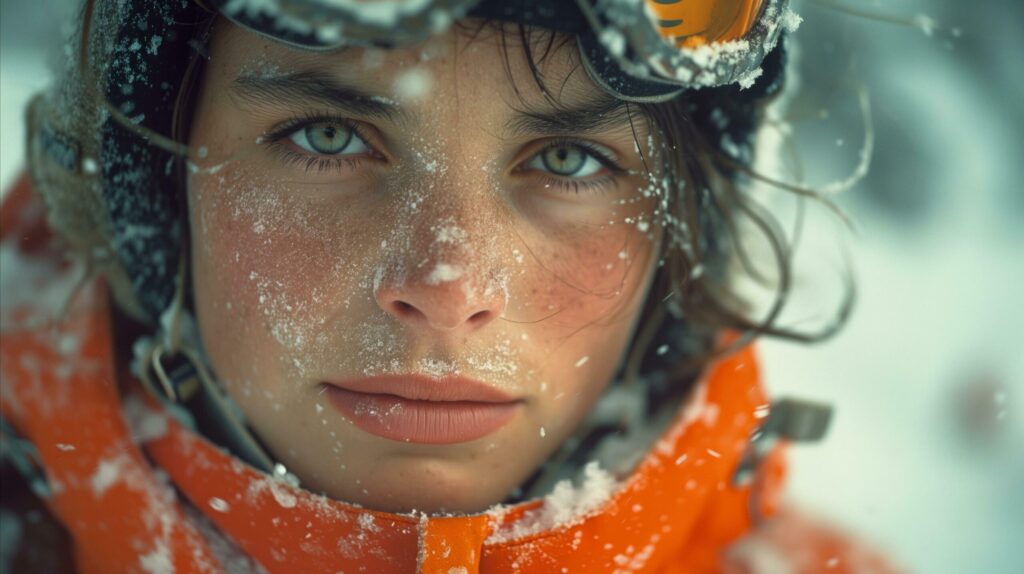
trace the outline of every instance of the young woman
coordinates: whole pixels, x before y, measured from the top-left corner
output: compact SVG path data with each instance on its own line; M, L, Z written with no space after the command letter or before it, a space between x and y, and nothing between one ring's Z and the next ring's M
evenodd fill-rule
M774 509L781 469L776 440L819 436L827 415L813 406L789 402L770 409L748 340L774 324L750 320L734 294L740 220L754 221L772 241L785 278L785 255L773 226L738 191L752 154L750 136L764 102L782 82L780 34L796 20L781 1L512 3L502 2L236 2L86 2L70 71L30 108L30 178L3 205L4 256L22 283L3 306L4 435L15 466L47 512L40 515L29 498L8 497L27 519L17 564L33 568L68 566L83 572L677 572L754 571L775 559L802 573L883 567L830 532Z

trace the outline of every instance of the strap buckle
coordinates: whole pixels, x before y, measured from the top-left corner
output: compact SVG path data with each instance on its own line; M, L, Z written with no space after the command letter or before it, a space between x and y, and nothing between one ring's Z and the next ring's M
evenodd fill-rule
M786 398L772 402L768 416L763 425L752 435L747 449L733 477L733 485L738 486L745 486L751 483L761 462L781 440L804 443L817 442L824 438L830 426L834 410L832 405L791 398Z

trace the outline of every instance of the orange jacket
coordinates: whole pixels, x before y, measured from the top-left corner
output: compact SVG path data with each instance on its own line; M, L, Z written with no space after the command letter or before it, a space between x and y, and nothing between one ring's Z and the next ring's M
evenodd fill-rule
M290 486L255 470L182 425L139 389L115 358L109 304L102 281L92 280L82 287L62 320L47 323L58 311L48 293L71 287L72 269L60 265L43 222L43 212L24 180L5 202L0 217L6 273L17 273L22 292L4 295L1 359L3 417L19 436L34 445L50 491L44 504L71 536L75 568L82 573L108 574L124 572L177 573L236 571L262 567L266 572L580 573L613 572L690 573L776 571L762 566L786 560L791 572L888 572L879 559L858 551L837 534L774 509L783 473L778 451L766 460L752 484L736 487L731 479L767 404L753 351L749 348L712 366L675 419L630 476L620 478L614 491L583 515L547 525L551 510L542 499L471 516L398 515L364 509Z

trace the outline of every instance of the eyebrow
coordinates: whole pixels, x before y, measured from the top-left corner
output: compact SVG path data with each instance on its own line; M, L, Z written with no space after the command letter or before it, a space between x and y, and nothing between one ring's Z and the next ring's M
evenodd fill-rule
M386 98L372 95L354 86L345 83L326 73L317 71L301 71L277 75L262 73L241 73L233 82L233 92L244 100L255 105L276 105L294 106L297 101L305 103L310 101L341 110L347 114L396 122L409 119L406 112ZM603 95L581 104L559 105L552 109L536 109L528 106L517 110L505 124L504 129L509 136L594 133L629 124L630 116L629 102Z
M352 115L380 119L394 122L404 117L402 110L395 104L382 97L373 96L356 87L344 83L330 75L314 71L305 71L279 75L253 74L241 74L233 81L233 91L244 100L256 105L276 104L293 106L298 102L307 103L311 101L334 108L338 108Z
M505 129L509 135L564 134L593 133L628 125L630 118L630 109L626 101L603 95L591 101L571 106L559 106L551 110L522 109L516 110L516 114L506 122Z

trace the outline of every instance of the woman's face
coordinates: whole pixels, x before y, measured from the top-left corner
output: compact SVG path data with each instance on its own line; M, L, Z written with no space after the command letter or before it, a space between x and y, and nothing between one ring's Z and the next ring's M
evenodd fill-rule
M599 91L577 64L573 43L556 49L538 65L552 91L544 97L518 44L488 29L473 39L455 29L414 47L386 51L354 48L326 54L295 51L227 24L216 28L192 126L191 143L203 158L189 180L194 292L201 335L216 374L274 458L298 475L309 489L376 509L473 512L503 500L567 438L612 378L624 354L652 277L661 232L653 220L660 197L648 180L636 142L648 142L647 123Z

